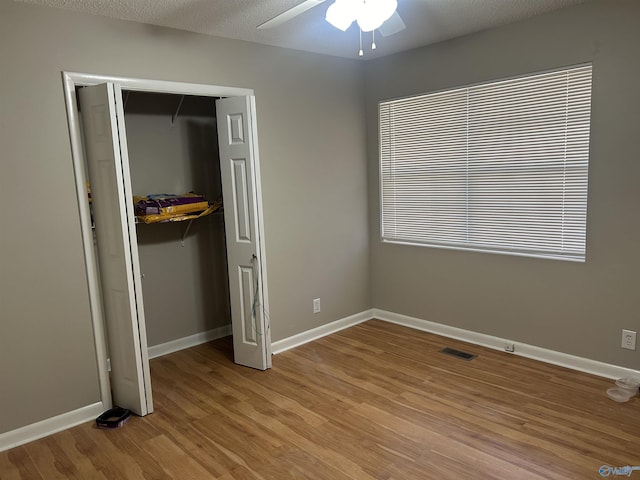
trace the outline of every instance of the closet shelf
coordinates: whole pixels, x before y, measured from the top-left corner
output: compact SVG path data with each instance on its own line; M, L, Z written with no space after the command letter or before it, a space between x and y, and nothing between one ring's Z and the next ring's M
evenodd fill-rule
M222 207L222 197L218 198L215 202L211 203L207 200L205 196L191 192L180 195L172 194L159 194L144 196L133 196L135 214L143 223L161 223L183 221L197 218L211 214Z
M218 202L209 205L205 210L199 212L189 213L180 213L173 215L137 215L136 218L137 223L153 224L160 223L175 223L189 220L190 221L207 216L221 209L222 204Z
M210 204L204 196L190 193L181 196L175 195L156 195L145 197L140 197L134 196L134 201L136 213L136 223L146 223L144 224L187 222L184 232L181 238L181 245L184 246L184 242L194 220L216 213L222 213L222 197Z

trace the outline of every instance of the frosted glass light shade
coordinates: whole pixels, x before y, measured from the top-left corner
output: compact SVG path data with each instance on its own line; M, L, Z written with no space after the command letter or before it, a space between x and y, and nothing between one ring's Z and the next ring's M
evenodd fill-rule
M327 10L325 19L335 27L343 31L346 31L356 19L362 0L336 0Z
M325 19L331 24L342 31L346 31L356 20L361 30L366 32L374 30L378 28L393 15L397 7L397 0L336 0L327 10Z
M397 6L397 0L368 0L363 2L357 18L357 23L363 32L368 32L378 28L387 20L391 17L396 10Z

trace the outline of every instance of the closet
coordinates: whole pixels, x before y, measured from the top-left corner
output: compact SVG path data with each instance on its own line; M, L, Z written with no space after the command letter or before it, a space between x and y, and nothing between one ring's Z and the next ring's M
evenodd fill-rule
M142 416L153 411L148 348L179 343L186 339L233 331L234 362L263 370L271 367L268 305L254 98L235 88L70 74L65 74L65 87L78 195L87 205L80 205L99 367L104 402L110 390L114 403ZM136 222L133 195L198 192L212 202L222 197L224 208L200 219L149 224ZM95 221L96 250L87 247L90 228L84 227L91 216ZM86 178L91 182L92 209L86 201ZM112 371L107 373L107 351Z
M157 346L196 335L204 335L212 331L231 333L231 323L223 211L218 210L210 215L192 220L146 224L138 220L136 227L148 345L151 352ZM215 98L126 91L124 95L124 108L132 191L134 195L198 193L204 195L210 203L222 196L222 191L215 111Z

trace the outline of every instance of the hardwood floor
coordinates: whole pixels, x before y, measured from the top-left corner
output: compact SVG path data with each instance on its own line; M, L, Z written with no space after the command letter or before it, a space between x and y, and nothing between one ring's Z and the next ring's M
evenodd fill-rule
M98 430L91 422L0 454L0 479L254 479L373 479L388 480L437 479L600 479L599 466L640 466L640 397L620 405L607 398L605 391L612 381L374 320L275 356L273 370L261 372L233 365L229 338L152 360L151 369L156 412L144 418L134 418L119 430ZM470 362L438 353L445 345L479 355ZM640 470L630 475L640 477Z

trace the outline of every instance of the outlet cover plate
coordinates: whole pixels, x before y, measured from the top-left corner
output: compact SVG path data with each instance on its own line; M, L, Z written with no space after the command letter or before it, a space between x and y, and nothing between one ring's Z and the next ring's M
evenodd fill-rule
M622 330L622 341L621 345L623 349L636 350L636 332L629 330Z

